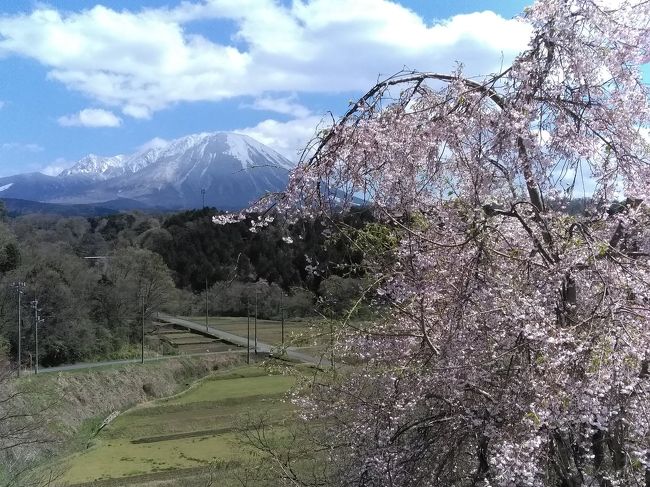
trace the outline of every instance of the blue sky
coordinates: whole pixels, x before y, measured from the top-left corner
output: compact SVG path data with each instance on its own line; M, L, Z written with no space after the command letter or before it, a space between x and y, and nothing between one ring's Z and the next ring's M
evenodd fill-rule
M529 2L515 0L391 1L383 0L304 0L297 2L266 0L106 0L100 3L76 0L28 1L2 2L0 9L0 176L38 170L54 175L86 154L115 155L196 132L232 130L249 134L292 158L310 137L327 111L339 116L346 109L348 101L361 95L379 76L392 74L404 66L421 70L448 71L461 61L471 74L491 73L525 46L528 31L525 25L512 18Z

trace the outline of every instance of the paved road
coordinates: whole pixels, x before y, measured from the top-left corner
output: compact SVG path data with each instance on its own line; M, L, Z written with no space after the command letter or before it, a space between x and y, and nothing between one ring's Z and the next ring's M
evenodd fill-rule
M207 327L198 323L162 313L158 313L158 320L173 324L178 326L182 326L196 331L245 348L247 347L247 338L236 335L211 327ZM286 356L291 359L321 367L326 367L330 365L328 360L321 357L315 357L298 351L292 347L286 348ZM258 352L269 354L278 347L276 347L258 340L257 345ZM253 346L252 340L250 345Z

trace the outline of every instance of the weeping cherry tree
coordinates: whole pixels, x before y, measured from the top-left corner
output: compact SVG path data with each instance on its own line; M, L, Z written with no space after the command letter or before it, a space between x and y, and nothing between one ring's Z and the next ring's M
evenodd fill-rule
M317 385L298 400L304 418L326 425L322 443L333 467L326 484L346 486L650 486L650 382L648 366L650 339L650 162L647 138L650 108L647 88L638 70L650 52L650 2L638 0L546 0L535 3L521 17L533 27L529 46L498 74L469 79L460 68L450 74L402 72L373 86L335 125L316 140L293 173L286 193L266 196L249 210L271 217L274 211L289 218L307 215L326 217L355 205L365 196L376 217L396 238L389 257L365 262L374 279L373 300L391 311L338 345L340 354L355 356L360 366L342 368L335 378ZM566 205L581 197L580 212L569 212Z

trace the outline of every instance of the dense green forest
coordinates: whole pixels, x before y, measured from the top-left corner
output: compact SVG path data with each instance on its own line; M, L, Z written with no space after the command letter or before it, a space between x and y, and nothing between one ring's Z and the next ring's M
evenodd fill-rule
M103 358L117 358L127 355L138 343L143 305L147 319L158 309L179 314L199 314L204 312L206 286L210 314L243 315L257 292L261 317L278 317L281 292L285 303L285 316L294 317L344 309L361 288L364 276L359 271L362 252L347 242L343 232L329 238L322 222L301 222L291 225L275 222L262 231L251 232L248 222L222 226L211 223L216 210L206 209L167 215L154 215L136 212L86 218L34 214L12 218L3 213L0 223L0 341L7 341L12 354L17 355L18 283L24 283L21 297L23 366L30 366L33 360L35 317L34 301L38 300L40 364L44 366ZM360 228L371 219L366 211L358 211L347 215L335 224L341 228Z
M345 241L328 239L326 231L323 236L323 222L303 221L288 227L279 222L272 224L262 231L252 233L248 221L230 225L215 225L211 219L215 212L214 208L185 212L166 217L158 226L150 219L145 225L131 221L132 215L111 218L109 223L98 231L107 239L114 239L131 226L137 235L132 241L134 245L148 249L161 255L168 266L174 273L174 280L179 288L198 291L204 288L206 278L210 284L220 281L236 279L245 282L252 282L262 278L287 290L291 287L304 287L316 292L323 278L333 273L343 275L353 272L354 264L360 262L361 255L352 251ZM366 211L347 215L339 223L346 226L359 227L371 217Z

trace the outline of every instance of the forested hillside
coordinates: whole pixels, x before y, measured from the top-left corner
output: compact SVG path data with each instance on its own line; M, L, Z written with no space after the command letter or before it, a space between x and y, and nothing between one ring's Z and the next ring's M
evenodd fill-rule
M22 289L23 365L30 366L34 359L35 318L34 301L38 300L40 364L46 366L100 358L119 358L134 352L139 345L142 305L147 318L157 310L188 314L204 312L206 285L210 314L243 315L257 292L260 316L277 317L282 292L287 317L314 314L314 308L342 309L361 287L358 265L363 255L342 239L323 236L323 224L317 221L285 226L279 222L258 233L250 232L248 222L224 226L214 225L211 219L216 210L207 209L168 215L154 215L135 212L90 218L31 215L10 218L5 214L0 222L0 337L8 343L13 356L17 350L18 290ZM361 227L369 218L367 212L352 212L336 224L345 228Z

